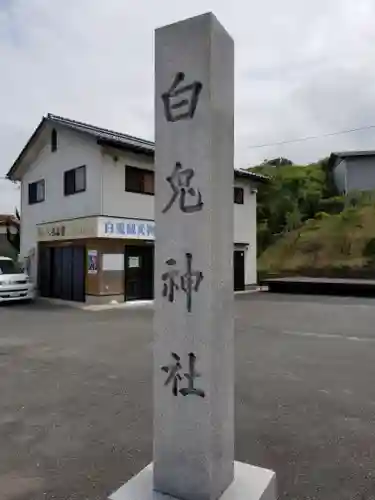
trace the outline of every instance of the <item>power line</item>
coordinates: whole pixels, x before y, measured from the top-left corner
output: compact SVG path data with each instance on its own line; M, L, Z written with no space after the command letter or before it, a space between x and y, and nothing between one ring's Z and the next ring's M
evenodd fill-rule
M257 145L248 146L249 149L255 149L287 144L300 142L327 137L333 136L350 133L375 128L375 125L370 125L368 126L360 127L346 130L338 131L320 135L310 136L294 139L277 142L272 143L268 143Z

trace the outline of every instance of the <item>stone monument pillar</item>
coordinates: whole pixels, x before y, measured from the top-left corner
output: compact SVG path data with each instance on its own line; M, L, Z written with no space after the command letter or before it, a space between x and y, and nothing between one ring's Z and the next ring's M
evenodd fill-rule
M139 500L148 499L215 500L221 499L275 500L274 472L234 462L234 377L233 258L234 106L234 43L213 14L209 13L156 30L155 48L155 124L156 144L155 167L155 222L156 234L155 257L154 378L154 462L110 498L114 500Z
M155 45L156 173L155 224L156 230L154 348L154 485L156 490L189 500L216 500L232 481L234 473L234 431L233 288L233 229L234 65L234 42L211 13L156 30Z

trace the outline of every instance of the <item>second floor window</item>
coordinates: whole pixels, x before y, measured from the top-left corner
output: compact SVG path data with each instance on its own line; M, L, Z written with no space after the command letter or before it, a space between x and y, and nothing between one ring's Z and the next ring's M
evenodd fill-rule
M85 191L86 189L86 166L84 165L74 169L64 172L64 195L66 196Z
M237 204L244 204L244 189L240 187L234 187L234 203Z
M28 200L29 204L34 204L42 202L45 200L45 181L43 180L39 180L39 181L31 183L28 186Z
M52 129L51 134L51 151L53 152L57 151L57 131L54 129Z
M125 191L130 192L148 194L153 195L155 191L154 190L154 172L149 170L143 169L138 168L126 165L125 168Z

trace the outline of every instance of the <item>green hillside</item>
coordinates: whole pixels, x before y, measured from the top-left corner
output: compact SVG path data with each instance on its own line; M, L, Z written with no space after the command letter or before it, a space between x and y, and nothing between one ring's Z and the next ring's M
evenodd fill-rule
M287 165L277 167L265 165L251 169L271 177L271 182L258 190L258 270L262 276L270 274L323 274L331 272L337 275L346 275L350 271L365 271L369 274L375 273L375 192L362 193L354 192L346 197L337 196L333 187L327 167L327 159L315 164L305 166Z

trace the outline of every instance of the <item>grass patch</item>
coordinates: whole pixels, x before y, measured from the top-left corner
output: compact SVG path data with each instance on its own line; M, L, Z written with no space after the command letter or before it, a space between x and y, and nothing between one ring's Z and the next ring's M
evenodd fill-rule
M326 214L308 220L299 228L286 233L264 251L258 260L258 269L261 274L280 273L287 270L298 272L304 269L322 269L333 268L338 269L342 268L348 269L373 268L375 273L375 205L367 205L359 207L349 206L340 213Z

